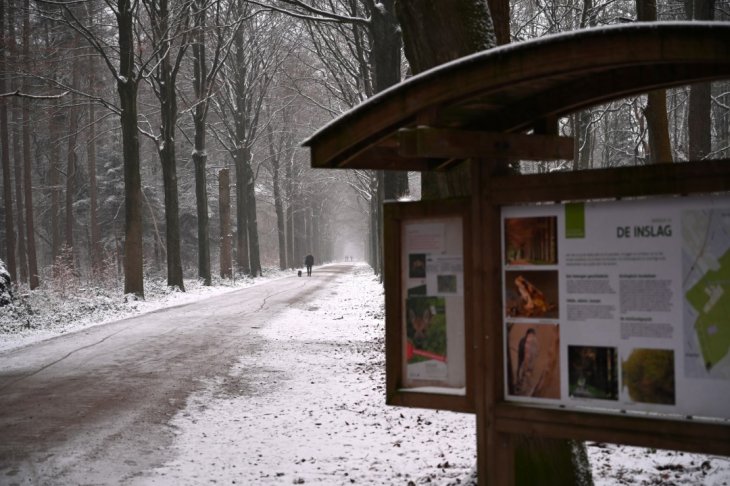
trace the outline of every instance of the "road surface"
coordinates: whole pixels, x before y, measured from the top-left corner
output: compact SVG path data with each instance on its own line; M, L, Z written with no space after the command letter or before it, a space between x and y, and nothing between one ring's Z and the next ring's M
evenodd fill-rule
M305 302L339 276L352 271L353 266L344 264L316 268L312 277L287 277L193 303L166 309L68 334L17 350L0 354L0 485L23 484L107 484L111 478L129 478L168 459L166 450L174 435L167 422L185 405L186 398L200 387L203 380L223 374L242 355L255 351L262 341L255 331L289 306ZM245 373L234 386L246 390Z

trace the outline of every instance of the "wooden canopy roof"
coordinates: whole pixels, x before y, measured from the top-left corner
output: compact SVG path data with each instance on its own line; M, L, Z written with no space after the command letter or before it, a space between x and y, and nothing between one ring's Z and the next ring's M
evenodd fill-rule
M433 170L445 167L456 160L489 154L491 150L510 152L515 158L572 158L571 140L556 136L557 118L589 106L656 89L730 77L730 22L683 22L679 23L640 23L576 31L495 48L442 65L413 77L371 98L328 124L303 143L311 149L311 166L317 168L389 169L394 170Z

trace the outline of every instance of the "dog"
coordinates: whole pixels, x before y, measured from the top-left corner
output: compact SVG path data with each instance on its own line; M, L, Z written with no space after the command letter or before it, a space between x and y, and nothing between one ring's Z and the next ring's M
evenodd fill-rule
M298 277L301 277L302 276L302 272L300 269L298 272Z

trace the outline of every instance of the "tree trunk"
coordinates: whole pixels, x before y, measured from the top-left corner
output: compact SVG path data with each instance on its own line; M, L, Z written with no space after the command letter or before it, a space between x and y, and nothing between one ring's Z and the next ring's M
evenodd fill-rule
M268 124L267 130L269 149L269 153L271 161L271 166L273 193L275 210L277 221L277 229L279 256L279 267L281 271L287 268L286 253L286 242L285 219L280 183L280 154L277 154L275 149L271 124Z
M711 152L711 83L701 83L690 86L688 123L689 127L689 160L701 160L708 156ZM687 0L686 5L687 15L690 20L714 20L714 14L715 0Z
M23 191L23 183L24 179L23 170L23 162L21 144L21 129L22 119L20 101L16 100L13 107L13 130L12 137L15 184L17 227L18 270L19 282L24 283L28 283L28 270L26 240L25 211L25 205Z
M39 286L39 276L36 253L33 208L32 182L32 174L31 169L32 165L31 152L30 127L30 99L24 98L22 103L23 127L23 149L24 171L24 181L26 220L29 286L32 291ZM30 58L29 52L30 46L30 4L29 0L24 0L24 7L23 30L23 58L27 65ZM27 86L24 82L24 90L27 91Z
M98 277L103 273L104 259L104 252L101 240L101 234L98 216L98 191L96 166L97 162L97 142L95 101L89 100L87 112L89 127L88 127L86 144L90 207L89 208L89 228L92 276ZM87 85L89 93L96 94L98 88L96 74L97 65L96 61L89 61L90 65L86 72L87 78ZM91 5L86 3L87 14L91 17ZM89 48L89 56L92 60L94 56L93 49Z
M649 135L650 158L649 159L651 163L673 163L671 143L669 135L669 128L667 115L666 90L656 90L648 93L647 105L644 114L647 120Z
M23 177L26 231L26 237L28 264L28 282L31 290L36 289L40 284L38 271L34 224L32 185L32 165L31 152L30 129L30 105L29 100L25 99L23 103L23 156L24 166Z
M235 133L235 146L234 157L236 177L236 221L237 229L236 250L237 267L239 271L247 275L251 273L249 254L248 229L248 210L246 206L248 201L247 188L247 166L250 162L250 147L247 143L247 135L248 123L246 109L246 81L244 76L240 75L234 80L235 88L235 103L236 111L234 115ZM242 29L238 29L234 36L235 62L238 67L246 66L244 39Z
M120 60L119 76L117 80L117 88L120 98L122 138L124 165L125 199L124 288L124 294L133 294L140 298L144 298L143 265L142 191L141 185L139 143L137 123L137 96L138 82L134 64L134 25L136 12L129 0L118 0L117 21L118 25Z
M504 45L510 43L510 17L509 0L488 0L488 3L495 35L497 45Z
M401 0L396 3L396 10L403 34L404 50L413 74L417 74L433 67L473 53L494 47L497 43L487 0L460 0L451 2L448 9L438 0Z
M257 211L255 192L255 180L250 160L246 165L246 177L247 215L247 224L249 249L251 277L262 276L262 271L260 259L260 250L258 234Z
M160 133L158 143L158 153L162 168L164 195L165 216L167 285L185 291L184 286L181 255L178 185L176 167L175 131L178 114L176 83L176 72L173 68L171 58L172 46L170 36L172 19L168 0L159 0L149 7L154 43L160 54L154 77L157 87L157 94L160 104Z
M193 49L194 88L197 104L192 113L195 132L194 139L194 148L192 156L195 176L198 246L198 272L199 278L203 279L204 285L208 286L212 284L210 256L208 205L206 165L207 161L206 132L206 122L208 106L208 87L207 82L208 70L206 61L205 40L205 24L206 14L204 6L199 6L196 1L194 14L195 30Z
M649 161L652 163L669 163L673 162L667 114L666 97L666 90L655 90L649 92L646 107L644 111L644 115L647 121L649 136ZM657 13L656 0L636 0L637 20L642 21L657 21Z
M240 148L236 150L235 160L236 184L236 232L237 236L236 243L236 251L237 267L239 271L247 275L251 273L250 268L248 236L248 226L247 219L248 213L246 205L247 200L245 163L246 157L244 152L247 148Z
M207 156L205 152L205 123L203 120L203 126L200 130L196 121L195 142L195 149L192 157L194 162L195 178L196 204L197 224L198 246L198 277L203 280L204 285L208 286L212 285L210 257L209 226L208 208L207 177L206 172ZM202 135L203 141L199 141Z
M184 285L181 258L180 227L179 215L178 186L176 168L175 133L175 126L177 119L177 106L174 80L169 74L169 60L163 60L161 65L165 82L160 90L161 100L161 112L162 146L159 151L159 155L162 166L165 208L167 269L167 285L184 291Z
M376 93L400 82L401 74L401 39L398 21L395 11L395 0L385 0L381 2L383 8L375 8L371 9L370 36L372 43L371 59L374 73L374 89ZM385 199L392 200L398 199L408 193L408 171L385 171L383 181L385 188Z
M404 50L413 74L417 74L438 65L477 52L497 46L497 43L487 0L461 0L453 2L447 10L436 0L417 0L405 1L401 0L396 3L396 9L403 34ZM455 177L460 180L459 170L465 170L466 165L462 164L462 168L447 174L428 172L422 173L422 199L435 199L453 196L449 189L455 185L448 179Z
M592 149L593 149L592 137L590 129L591 118L591 114L590 110L586 109L573 114L573 118L575 151L577 155L577 163L575 167L576 170L586 170L591 168Z
M96 169L96 118L94 101L88 103L89 131L86 145L87 151L87 168L88 172L90 205L89 209L90 217L89 225L92 274L97 276L101 273L103 265L103 249L102 249L100 228L98 218L98 195ZM93 67L89 73L89 86L91 91L94 92L95 78Z
M304 233L305 237L304 254L314 254L314 239L313 222L312 199L311 195L306 202L306 208L304 212L304 219L305 229ZM319 258L319 254L317 257Z
M291 269L295 268L297 266L294 260L294 216L293 212L294 202L292 172L293 157L287 161L285 168L285 184L286 218L286 247L287 267Z
M231 278L233 273L232 268L232 246L231 221L230 214L231 210L230 205L230 173L229 169L222 169L219 173L219 202L220 224L220 274L222 278Z
M8 125L8 98L4 97L0 101L0 149L2 153L3 199L5 214L5 231L6 237L5 246L7 267L13 281L17 281L16 248L15 227L13 213L11 169L10 158L10 143ZM5 35L5 3L0 1L0 45L6 46ZM0 72L8 73L5 50L0 53ZM0 78L0 92L7 93L7 85L4 73Z
M14 177L17 231L16 235L17 253L17 269L16 282L27 283L28 279L27 253L25 243L26 234L25 227L25 213L24 208L22 159L20 138L21 112L20 100L14 99L11 106L12 122L12 147L14 171ZM19 62L20 57L16 40L15 23L15 2L8 2L8 45L9 59L13 59Z
M306 205L303 196L299 192L297 199L297 203L294 208L293 214L294 226L293 230L294 248L294 263L295 267L302 267L306 253L306 221L305 223Z
M74 241L73 234L74 220L73 207L75 192L75 185L77 158L76 152L78 125L77 112L76 105L77 101L75 96L72 96L72 105L68 111L68 121L67 154L65 207L65 241L66 251L70 261L64 263L73 268ZM76 87L77 78L75 65L72 69L74 71L73 76L72 86Z
M61 192L61 179L60 181L61 167L60 152L61 128L65 123L65 116L61 114L60 109L56 103L53 108L54 112L50 118L49 123L50 142L49 155L49 180L51 205L50 209L51 223L51 261L54 263L61 253L62 240L61 235L61 224L62 216L60 204Z
M374 171L370 173L370 191L371 196L370 203L370 212L369 217L370 230L369 249L370 255L369 264L377 275L380 267L380 254L378 250L379 246L379 214L378 207L381 203L378 198L377 179L378 179L377 172Z

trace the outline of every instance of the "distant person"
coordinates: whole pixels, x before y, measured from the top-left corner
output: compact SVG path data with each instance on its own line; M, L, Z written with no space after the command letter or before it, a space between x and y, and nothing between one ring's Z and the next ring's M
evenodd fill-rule
M312 271L312 267L314 263L314 257L310 254L305 257L305 262L304 262L307 269L307 275L311 277Z

